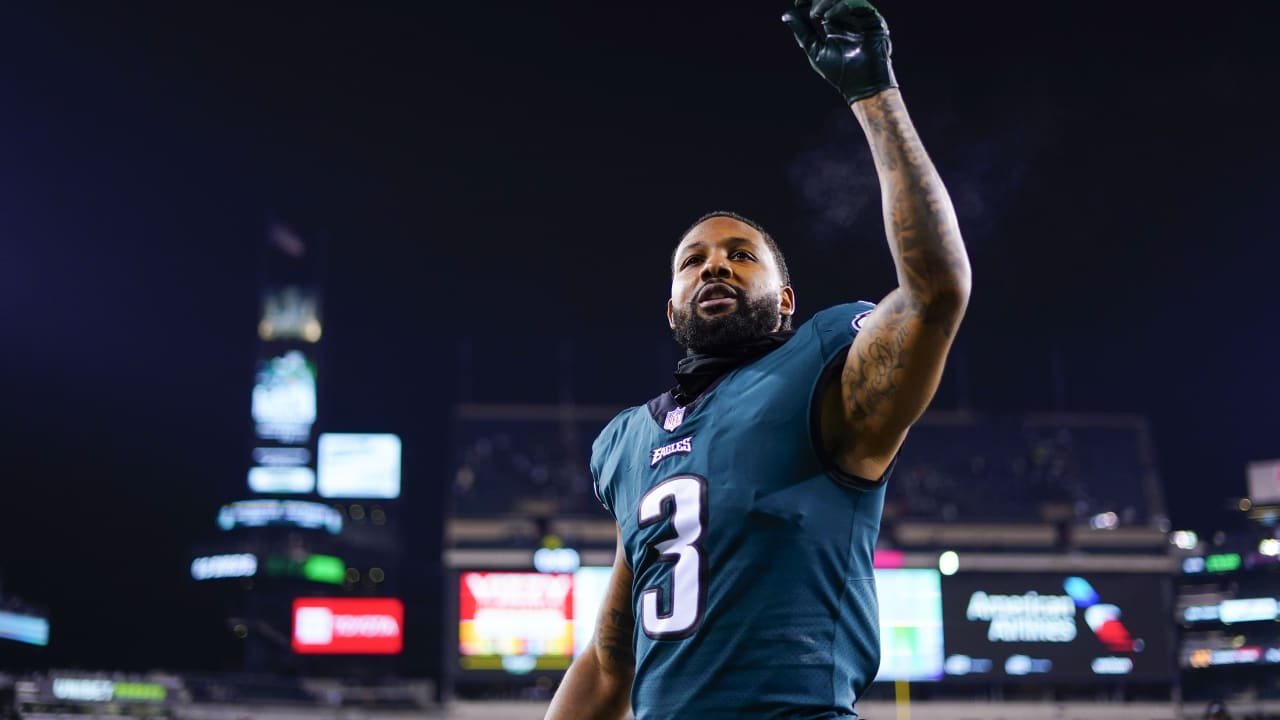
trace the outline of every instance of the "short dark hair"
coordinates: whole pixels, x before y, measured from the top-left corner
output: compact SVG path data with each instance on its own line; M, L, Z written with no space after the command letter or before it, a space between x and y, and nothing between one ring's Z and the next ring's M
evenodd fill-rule
M742 215L731 211L717 210L705 214L692 223L680 236L676 247L673 251L670 263L673 271L679 244L693 229L707 220L717 217L723 217L736 220L751 227L759 232L774 258L784 286L790 285L790 275L785 259L776 242L770 234L758 223Z

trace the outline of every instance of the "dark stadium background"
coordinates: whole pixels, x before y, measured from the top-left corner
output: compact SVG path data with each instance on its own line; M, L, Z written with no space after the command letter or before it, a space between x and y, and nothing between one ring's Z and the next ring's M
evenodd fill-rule
M321 414L335 427L401 433L406 443L405 507L422 518L408 538L421 562L420 602L429 604L438 555L438 503L447 491L449 408L456 400L633 404L662 390L675 353L663 325L667 258L681 228L707 209L733 208L770 226L789 256L803 316L834 302L882 296L893 282L869 159L855 121L807 64L778 18L781 2L633 3L32 3L0 9L0 568L4 589L50 609L56 641L43 658L50 666L223 669L234 654L214 603L185 577L191 542L211 530L217 505L243 493L260 249L268 223L285 223L326 254ZM1244 461L1276 455L1276 330L1275 117L1277 3L885 3L901 85L925 141L955 197L972 257L976 290L938 406L998 411L1052 409L1149 413L1174 526L1212 531L1244 488ZM429 667L440 659L419 649L407 662Z

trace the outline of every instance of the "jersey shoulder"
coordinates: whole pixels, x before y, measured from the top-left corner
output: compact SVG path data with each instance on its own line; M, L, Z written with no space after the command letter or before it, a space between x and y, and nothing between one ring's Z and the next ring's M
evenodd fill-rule
M821 332L848 331L855 335L861 328L862 324L877 304L867 301L856 301L833 306L820 311L804 323L801 327L812 326L814 330Z
M810 343L818 343L822 356L827 357L840 350L848 347L861 329L863 323L876 305L867 301L858 301L833 306L820 311L800 326L797 330L795 339L805 344Z
M649 414L646 406L632 406L618 413L597 436L593 442L590 463L593 489L598 499L610 513L614 515L614 494L613 479L618 475L619 463L626 454L624 446L630 434L628 430L637 419L646 420Z

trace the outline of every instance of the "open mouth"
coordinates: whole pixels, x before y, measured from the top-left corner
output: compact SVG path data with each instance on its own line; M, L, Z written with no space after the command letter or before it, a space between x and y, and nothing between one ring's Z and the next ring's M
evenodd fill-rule
M706 285L697 295L695 301L699 308L709 311L717 311L734 306L738 301L738 291L727 284L717 282Z

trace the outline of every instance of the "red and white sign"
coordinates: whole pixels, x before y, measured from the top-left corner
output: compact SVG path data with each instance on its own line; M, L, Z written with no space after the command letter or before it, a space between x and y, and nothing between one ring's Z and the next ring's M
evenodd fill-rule
M292 645L295 652L302 654L400 654L403 646L403 604L399 599L389 598L347 599L324 598L297 598L293 605L293 632Z
M464 572L460 576L459 615L459 649L462 656L486 655L571 656L573 651L573 575L564 573L501 572Z

